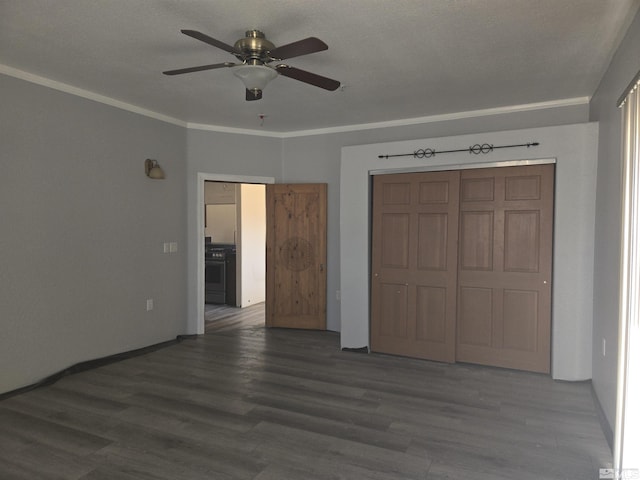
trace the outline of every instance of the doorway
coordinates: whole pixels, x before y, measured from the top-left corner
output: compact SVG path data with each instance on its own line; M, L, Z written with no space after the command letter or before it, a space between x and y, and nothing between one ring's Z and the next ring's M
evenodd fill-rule
M266 235L266 194L265 185L240 183L205 181L205 329L209 330L212 322L222 319L238 307L243 308L264 302L266 297L266 270L265 257Z
M206 213L205 202L205 182L221 182L229 184L265 185L275 183L275 178L271 177L266 177L216 174L198 173L197 178L197 210L196 220L197 230L196 241L194 245L196 262L198 267L196 270L196 306L195 310L196 316L195 321L197 334L205 334L205 269L202 267L205 263L205 217ZM240 252L239 262L242 263L242 252Z

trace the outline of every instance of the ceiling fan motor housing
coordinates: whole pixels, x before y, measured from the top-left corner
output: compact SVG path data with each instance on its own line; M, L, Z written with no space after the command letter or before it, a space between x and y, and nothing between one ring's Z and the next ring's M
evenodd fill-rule
M258 65L267 63L270 60L267 54L271 50L275 49L275 45L266 39L264 33L258 30L250 30L245 32L245 37L235 42L234 47L236 49L242 53L241 55L236 55L237 58L246 62L251 65Z

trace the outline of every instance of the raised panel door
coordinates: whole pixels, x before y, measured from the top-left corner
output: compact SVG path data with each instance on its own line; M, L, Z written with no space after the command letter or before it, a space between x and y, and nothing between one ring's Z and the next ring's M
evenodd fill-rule
M483 364L548 373L550 367L551 282L554 165L540 165L462 171L460 212L461 224L461 242L458 278L458 327L456 357L458 361Z
M455 360L455 331L458 211L459 197L459 172L432 172L428 173L395 174L375 176L373 182L372 277L371 290L371 347L373 351L451 362Z

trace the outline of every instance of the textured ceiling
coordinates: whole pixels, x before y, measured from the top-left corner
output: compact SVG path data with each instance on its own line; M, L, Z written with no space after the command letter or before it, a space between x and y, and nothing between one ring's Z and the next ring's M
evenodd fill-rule
M284 132L360 124L592 96L620 37L639 4L636 0L243 0L0 0L0 64L80 88L190 123ZM277 46L315 35L329 44L329 50L287 60L287 64L341 81L342 87L333 93L281 76L266 86L263 100L246 103L244 87L229 68L170 77L160 74L164 70L236 60L232 55L181 34L180 29L195 29L231 45L253 27L261 30ZM261 128L259 114L266 115Z

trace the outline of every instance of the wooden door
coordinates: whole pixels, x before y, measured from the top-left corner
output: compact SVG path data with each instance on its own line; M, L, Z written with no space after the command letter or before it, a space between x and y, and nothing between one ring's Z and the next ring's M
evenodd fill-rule
M460 183L460 207L457 340L456 359L460 361L548 373L550 368L551 279L554 165L537 165L462 171Z
M427 173L397 174L375 176L373 182L372 276L371 291L371 349L375 351L449 362L454 362L455 355L456 279L459 172L431 172Z
M266 303L265 307L267 327L278 327L312 329L326 329L326 219L327 184L273 184L266 186L267 219L266 284Z

